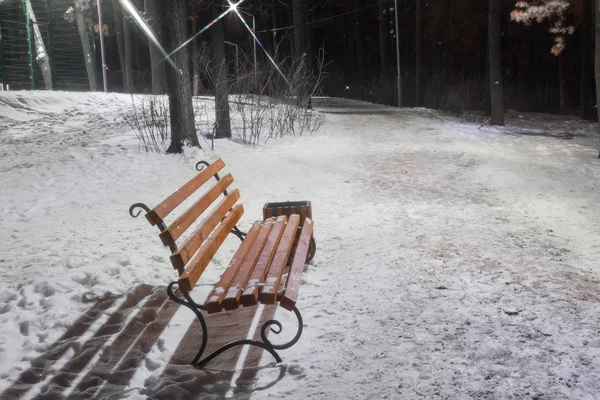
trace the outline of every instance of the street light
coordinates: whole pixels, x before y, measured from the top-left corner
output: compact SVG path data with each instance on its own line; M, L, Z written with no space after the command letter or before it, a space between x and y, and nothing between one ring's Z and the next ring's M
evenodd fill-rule
M255 39L253 41L253 55L254 69L255 79L256 81L257 71L257 43ZM256 36L256 30L255 19L254 15L251 14L241 9L237 10L251 17L252 19L252 30Z
M395 22L396 44L397 71L397 89L398 103L398 107L402 107L402 100L401 77L400 53L399 31L398 2L399 0L395 0Z
M230 45L235 46L236 60L236 73L239 73L239 47L237 44L227 41L225 41L225 43Z

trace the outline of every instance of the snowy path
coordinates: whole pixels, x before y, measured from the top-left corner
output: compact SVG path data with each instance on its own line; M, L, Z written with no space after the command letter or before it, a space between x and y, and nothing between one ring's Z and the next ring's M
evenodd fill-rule
M307 323L300 343L282 354L290 372L272 388L254 394L253 398L530 398L594 398L600 395L600 316L600 193L600 163L593 149L571 141L540 136L514 135L522 126L499 130L468 125L428 110L399 110L337 99L326 108L327 122L321 132L309 138L287 138L256 149L231 142L217 142L217 154L191 150L183 156L168 157L137 152L128 130L112 120L127 98L99 95L13 94L0 94L0 142L1 214L0 295L0 392L32 358L62 335L84 307L80 301L82 293L127 292L140 283L163 285L174 277L154 232L142 221L130 219L125 210L134 201L156 202L193 175L193 164L197 159L223 157L236 180L246 211L241 227L260 217L261 204L270 200L312 200L318 252L302 286L299 306ZM236 246L232 240L204 281L213 282ZM572 121L554 121L550 129L560 125L575 131L592 127ZM267 368L258 372L258 387L280 370Z

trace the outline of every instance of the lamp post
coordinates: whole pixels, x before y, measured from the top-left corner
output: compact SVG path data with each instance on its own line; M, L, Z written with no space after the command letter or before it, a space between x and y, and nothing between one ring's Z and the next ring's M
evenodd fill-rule
M399 17L398 0L395 0L395 22L396 44L397 71L397 89L398 103L398 107L402 107L402 96L401 73L400 55L399 28Z
M102 70L103 80L103 84L104 92L107 92L107 77L105 55L104 41L103 36L102 17L101 4L101 0L97 0L98 23L99 27L100 44L101 50Z
M236 73L239 73L239 47L237 44L227 41L225 41L225 43L230 45L235 46L236 60Z
M253 55L254 69L255 79L256 81L257 71L257 44L256 39L253 38ZM254 15L251 14L241 9L237 9L241 12L251 17L252 19L252 30L256 36L256 30L255 19Z

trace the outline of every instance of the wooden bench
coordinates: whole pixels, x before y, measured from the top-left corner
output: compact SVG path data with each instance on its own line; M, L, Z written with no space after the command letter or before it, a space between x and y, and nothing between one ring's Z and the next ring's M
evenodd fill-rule
M239 190L226 191L234 180L230 173L221 178L218 173L226 166L220 158L212 164L202 161L195 166L199 173L175 192L152 209L141 203L133 204L128 211L133 218L139 216L142 209L146 211L146 219L160 230L159 239L170 249L172 266L179 272L179 280L169 283L167 293L172 300L192 310L201 323L203 338L199 351L191 364L202 366L226 350L240 345L254 345L269 351L277 361L282 361L276 350L289 348L298 341L302 333L302 317L296 306L301 279L309 251L313 230L313 219L303 216L303 226L299 228L301 215L294 214L268 218L254 223L246 234L236 226L244 211L243 205L237 203L240 197ZM202 359L207 343L207 328L202 312L213 313L261 304L278 305L294 313L298 320L298 332L292 340L283 344L272 344L267 337L267 332L280 333L282 324L275 320L266 321L261 330L262 341L240 340L228 344ZM196 303L190 294L230 232L243 241L216 285L202 304ZM213 177L217 182L206 191L199 190ZM186 201L192 204L180 213L175 211ZM201 193L198 199L190 197L197 192ZM279 329L269 329L271 325L276 325Z

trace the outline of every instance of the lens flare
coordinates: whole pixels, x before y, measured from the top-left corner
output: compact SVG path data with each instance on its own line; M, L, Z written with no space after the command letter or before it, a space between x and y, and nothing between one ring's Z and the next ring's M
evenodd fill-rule
M128 0L119 0L124 9L126 9L140 27L145 34L156 46L159 50L165 57L171 66L177 70L179 70L173 61L161 45L150 27L146 22L140 15L139 12L133 4Z
M241 0L236 3L231 3L231 1L228 1L230 7L222 13L207 25L183 43L170 53L169 52L168 57L172 56L175 53L193 41L197 37L199 36L232 11L237 12L237 7L246 0Z
M233 9L233 10L237 15L243 24L263 51L269 60L285 81L290 87L292 86L275 61L273 59L267 51L254 32L247 23L237 8Z

